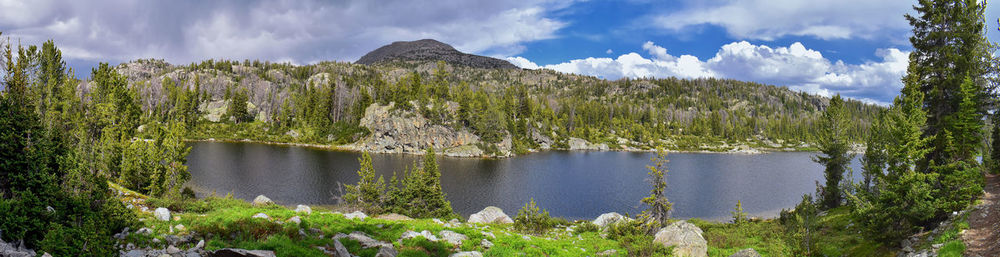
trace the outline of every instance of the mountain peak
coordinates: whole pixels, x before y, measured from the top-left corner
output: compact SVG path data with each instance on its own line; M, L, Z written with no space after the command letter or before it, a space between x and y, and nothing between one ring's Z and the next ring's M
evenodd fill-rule
M386 62L397 61L432 61L441 60L453 65L492 69L492 68L511 69L516 69L517 67L510 63L504 60L488 57L464 53L457 50L452 46L433 39L423 39L414 41L397 41L374 50L366 54L354 63L369 65Z

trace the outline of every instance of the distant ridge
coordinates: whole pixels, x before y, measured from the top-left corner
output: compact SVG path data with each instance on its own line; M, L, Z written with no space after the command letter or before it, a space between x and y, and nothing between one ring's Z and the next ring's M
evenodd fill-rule
M434 61L441 60L453 65L465 66L475 68L498 69L517 69L518 67L504 60L488 57L464 53L460 52L449 45L432 39L424 39L413 41L397 41L374 50L366 54L354 63L369 65L379 63L395 61Z

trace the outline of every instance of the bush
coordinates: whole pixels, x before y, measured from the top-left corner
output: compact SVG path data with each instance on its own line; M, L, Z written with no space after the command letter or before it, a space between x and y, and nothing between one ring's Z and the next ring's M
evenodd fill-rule
M600 227L599 227L595 224L589 221L583 221L578 224L575 230L578 233L595 232L599 231Z
M540 210L532 198L518 213L514 220L514 228L519 231L539 235L544 234L545 232L559 223L557 219L552 218L547 211Z
M649 231L652 231L650 224L656 222L644 222L645 218L639 218L632 220L628 220L614 223L608 226L608 238L614 240L618 241L620 245L628 251L627 256L671 256L671 250L660 244L653 242L654 238Z

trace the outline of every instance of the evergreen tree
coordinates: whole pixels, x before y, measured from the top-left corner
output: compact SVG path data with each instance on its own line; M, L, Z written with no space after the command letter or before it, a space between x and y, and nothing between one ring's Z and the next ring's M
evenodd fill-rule
M363 152L361 158L358 159L360 167L357 173L360 179L356 185L349 185L345 187L345 193L342 199L348 203L353 204L363 209L369 213L381 213L384 206L384 197L386 186L383 177L379 175L376 180L376 175L370 154L367 152Z
M233 93L231 98L226 112L226 116L230 118L234 123L240 123L252 121L253 117L249 114L247 106L248 100L247 94L242 90L238 90Z
M853 154L849 154L850 147L846 131L848 127L848 122L844 106L844 102L838 94L832 98L820 121L821 123L818 143L818 147L822 155L813 158L814 161L825 166L824 175L826 181L825 185L822 189L822 206L829 209L840 206L843 195L841 191L840 184L845 172L849 169L848 165L853 158Z
M924 132L925 137L937 136L954 127L954 120L949 118L961 109L962 95L962 85L967 78L972 78L974 83L973 96L970 100L980 120L992 104L988 93L993 91L992 86L983 80L990 71L992 56L989 49L991 46L985 36L984 2L977 0L920 0L914 9L918 12L914 15L907 14L906 18L913 28L913 35L910 39L915 51L911 52L907 81L914 84L925 96L923 104L928 114L927 125ZM919 170L926 172L929 161L940 163L947 160L948 156L942 156L944 149L934 147L925 159L921 160Z
M861 187L866 193L874 193L873 183L884 175L884 171L886 163L886 152L888 147L886 144L886 136L889 132L886 123L887 116L885 112L881 112L878 116L872 123L867 137L865 141L866 145L866 150L861 160L863 181Z
M669 161L666 159L667 153L662 149L658 149L655 157L652 158L653 165L647 166L648 171L653 188L650 192L650 195L640 201L648 207L645 212L652 220L661 224L667 224L672 206L665 195L666 185L665 177L667 172L666 163Z

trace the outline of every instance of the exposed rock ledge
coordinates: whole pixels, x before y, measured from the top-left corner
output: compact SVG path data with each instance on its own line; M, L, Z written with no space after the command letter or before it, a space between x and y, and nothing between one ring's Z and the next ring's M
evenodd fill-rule
M446 156L463 157L483 157L485 152L476 145L482 143L477 135L465 130L457 130L441 125L431 124L429 120L419 114L412 111L395 110L393 102L385 106L374 103L367 108L364 115L360 121L360 125L369 129L371 134L355 143L344 146L353 150L381 153L422 153L427 147L432 147Z

